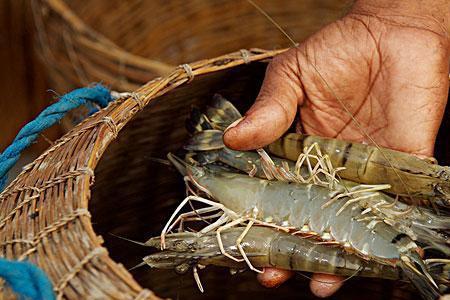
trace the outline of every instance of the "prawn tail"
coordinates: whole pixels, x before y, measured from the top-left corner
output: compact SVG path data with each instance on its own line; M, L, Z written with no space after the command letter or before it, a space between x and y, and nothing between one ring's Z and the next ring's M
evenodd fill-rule
M198 108L194 107L193 107L190 114L189 118L186 121L186 127L189 133L194 134L201 131L206 130L212 129L214 128L212 123L206 115L201 112Z
M428 268L425 264L421 257L416 253L410 253L407 255L402 255L401 260L400 267L405 275L411 282L419 291L424 299L431 300L438 299L441 295L439 288Z
M234 122L242 117L240 113L234 105L219 94L214 94L213 99L206 108L205 113L202 113L199 109L194 107L191 111L190 116L186 122L186 126L189 132L193 134L207 130L215 129L223 132L229 126Z
M204 131L197 132L192 136L184 146L184 149L191 151L207 151L223 149L225 146L223 142L223 131L213 129L203 130Z
M425 261L430 274L439 286L440 292L447 295L450 291L450 259L430 259Z
M445 206L450 206L450 167L444 166L443 166L439 176L442 180L441 181L435 188L437 192L437 193L441 195L440 197L442 200L442 205Z
M212 102L208 106L206 110L206 114L207 118L211 121L215 129L224 131L228 127L234 122L242 117L242 116L238 109L229 101L219 94L214 94Z
M196 108L193 108L189 118L186 122L186 126L188 130L192 135L184 147L187 151L204 151L219 150L224 148L223 137L224 130L234 122L241 118L241 114L234 106L234 105L219 94L214 94L212 102L207 106L205 114Z

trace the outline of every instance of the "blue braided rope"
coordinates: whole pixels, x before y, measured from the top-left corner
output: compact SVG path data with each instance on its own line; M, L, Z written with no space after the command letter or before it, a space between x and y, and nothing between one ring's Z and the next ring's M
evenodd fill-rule
M23 150L30 146L36 139L42 131L50 127L63 118L66 113L82 105L89 105L96 104L102 107L106 107L110 101L114 100L109 90L100 84L94 86L77 89L61 97L58 102L51 105L42 111L35 119L24 126L20 131L12 143L0 156L0 191L2 191L6 183L8 172L18 160ZM20 299L45 300L51 300L55 299L51 282L43 271L36 266L28 262L11 261L6 259L0 258L0 276L12 290L20 296Z
M46 274L38 267L28 262L12 261L0 258L0 275L11 289L21 297L18 299L47 300L53 300L55 297L51 283Z
M4 189L7 179L7 173L15 164L18 160L22 152L34 142L42 131L50 127L63 118L67 112L76 108L82 105L93 103L97 104L101 107L107 106L109 102L113 100L110 91L104 86L98 84L91 87L80 88L72 91L61 97L58 102L51 105L41 112L35 119L24 126L20 131L10 146L6 148L4 152L0 156L0 191Z

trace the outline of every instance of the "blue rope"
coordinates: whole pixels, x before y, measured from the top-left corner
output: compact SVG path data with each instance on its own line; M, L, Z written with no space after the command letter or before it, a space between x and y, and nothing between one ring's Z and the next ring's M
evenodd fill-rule
M26 261L22 262L6 260L7 259L0 258L0 276L4 279L6 283L16 293L21 297L18 299L47 300L51 300L55 299L55 294L54 296L52 285L46 274L38 267Z
M0 156L0 191L3 190L6 184L8 171L13 167L18 160L22 151L31 145L37 138L42 131L50 127L63 118L67 112L80 106L91 103L95 103L104 108L113 99L109 90L103 86L98 84L91 87L87 87L74 90L61 97L59 101L51 105L44 110L32 121L25 125L20 131L12 143Z
M31 145L36 139L42 131L50 127L63 118L66 113L82 105L91 105L94 103L102 107L106 107L110 101L114 100L109 90L100 84L93 85L95 86L76 89L61 97L58 102L51 105L42 111L35 119L24 126L20 131L12 143L0 156L0 191L2 191L6 183L8 172L18 160L22 151ZM0 258L0 275L5 281L8 286L23 299L42 300L50 300L55 299L51 282L43 271L36 266L28 262L13 261Z

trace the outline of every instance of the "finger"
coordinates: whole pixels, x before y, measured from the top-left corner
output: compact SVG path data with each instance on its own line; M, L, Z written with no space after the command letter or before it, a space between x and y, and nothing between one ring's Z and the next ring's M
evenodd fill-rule
M335 293L343 284L344 278L339 276L333 275L324 274L316 273L318 274L313 274L312 278L310 282L310 288L313 294L318 297L323 298L328 297Z
M256 276L261 285L266 286L264 287L272 288L277 287L292 277L295 274L291 271L286 270L271 268L264 268L264 273L260 273Z
M225 132L224 141L228 147L239 150L247 150L259 148L265 146L280 137L289 127L292 123L295 117L298 104L302 101L303 97L296 56L296 49L292 49L276 57L269 65L267 69L264 81L259 94L254 104L247 112L243 119Z

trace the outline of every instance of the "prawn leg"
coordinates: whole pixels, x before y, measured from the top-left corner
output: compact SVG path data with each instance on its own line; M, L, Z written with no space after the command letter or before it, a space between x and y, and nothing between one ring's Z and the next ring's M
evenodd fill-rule
M300 154L292 171L291 171L287 162L283 161L281 162L281 166L277 166L267 152L262 149L258 149L257 152L261 158L262 169L267 179L271 180L274 179L291 182L308 183L313 182L314 184L318 184L332 188L338 183L339 183L336 177L337 172L344 168L333 168L328 156L322 154L317 144L313 144L302 153ZM307 175L305 176L301 174L301 170L305 168L308 170ZM319 174L323 174L325 178L321 179ZM311 154L314 149L317 154Z
M241 217L225 225L218 228L216 232L216 235L219 248L222 254L227 257L237 262L241 262L245 260L243 259L239 259L233 256L225 251L221 235L221 232L228 229L240 224L240 223L244 222L245 218ZM254 267L250 264L252 268Z
M237 218L235 213L232 211L228 209L222 204L215 202L211 200L196 196L188 196L181 202L172 214L168 221L164 227L161 233L161 249L163 250L165 247L165 235L167 234L168 230L176 216L183 207L190 201L195 201L209 205L218 209L220 209L224 211L224 213L233 215Z
M236 245L243 258L247 264L250 269L258 273L263 273L264 271L258 269L253 266L247 256L241 244L243 239L246 235L254 223L253 221L249 221L247 225L242 233L238 238L236 241Z
M207 233L212 231L229 221L229 216L227 215L221 215L220 218L213 223L207 226L200 231L201 234Z
M180 229L182 229L182 223L188 221L193 220L192 216L200 216L201 214L218 210L220 209L216 207L207 207L205 208L197 209L197 210L180 214L178 217L167 230L167 232L170 232L179 222L180 224ZM198 217L197 219L199 220L202 218Z
M254 224L258 224L267 227L271 227L282 231L289 232L288 228L265 222L258 220L253 218L241 217L217 229L216 234L219 247L220 250L223 255L237 262L245 261L249 268L254 271L258 273L263 273L263 271L259 270L252 265L245 252L241 244L245 236ZM236 242L236 246L238 249L243 259L239 259L227 253L224 248L222 239L221 235L222 231L229 229L246 221L248 222L244 230L241 235L237 238Z
M205 292L204 291L203 285L202 285L198 271L197 265L195 266L193 266L193 276L196 283L201 293Z

